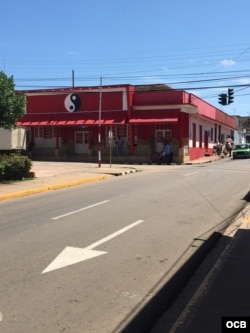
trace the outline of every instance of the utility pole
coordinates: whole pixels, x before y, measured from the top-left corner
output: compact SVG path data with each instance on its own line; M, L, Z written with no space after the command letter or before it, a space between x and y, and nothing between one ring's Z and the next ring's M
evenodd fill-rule
M102 103L102 76L100 79L100 84L99 101L99 122L98 126L99 124L98 137L98 163L99 169L101 166L101 119Z
M74 74L74 70L72 70L72 88L76 87L75 86L75 81Z

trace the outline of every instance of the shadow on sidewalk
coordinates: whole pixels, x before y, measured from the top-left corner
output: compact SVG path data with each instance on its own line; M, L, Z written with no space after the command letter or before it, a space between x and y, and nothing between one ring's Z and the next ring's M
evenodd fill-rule
M175 274L155 295L129 323L125 328L121 329L125 323L121 323L113 332L130 333L149 333L166 311L170 309L201 263L220 239L223 238L223 247L217 251L217 257L207 267L207 272L205 273L203 278L205 278L215 261L232 238L223 236L218 232L214 232L181 267ZM129 320L137 309L133 309L125 320ZM168 331L166 327L162 332L168 333Z

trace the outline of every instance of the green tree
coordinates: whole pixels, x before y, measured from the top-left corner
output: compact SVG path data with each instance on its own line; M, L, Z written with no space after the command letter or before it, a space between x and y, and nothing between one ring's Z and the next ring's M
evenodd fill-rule
M11 129L16 127L16 121L24 115L25 109L25 104L26 102L24 93L18 92L15 91L15 86L13 76L9 77L2 71L0 71L0 127L7 129Z

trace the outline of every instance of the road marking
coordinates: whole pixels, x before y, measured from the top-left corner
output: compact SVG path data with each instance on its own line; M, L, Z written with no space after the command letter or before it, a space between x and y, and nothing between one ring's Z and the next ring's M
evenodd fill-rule
M0 323L3 319L3 315L1 311L0 312Z
M191 173L185 174L184 177L188 176L199 173L197 172L193 172Z
M98 203L84 207L80 209L66 213L62 215L51 218L51 220L57 220L73 214L75 214L82 211L92 208L93 208L106 203L110 201L109 200L106 200L102 201Z
M42 274L61 268L86 260L96 257L103 254L106 254L107 252L92 250L96 247L114 238L136 226L145 221L143 220L139 220L123 228L92 244L87 247L83 248L67 247L55 258L47 268L42 271Z

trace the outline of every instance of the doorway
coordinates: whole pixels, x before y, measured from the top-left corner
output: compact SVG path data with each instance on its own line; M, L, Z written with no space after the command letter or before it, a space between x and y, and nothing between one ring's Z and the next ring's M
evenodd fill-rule
M80 154L87 153L89 145L88 140L89 133L84 131L76 131L75 134L75 153Z
M172 135L172 130L156 130L156 152L158 152L158 153L162 151L164 147L164 145L167 141L171 141Z

